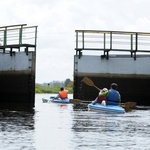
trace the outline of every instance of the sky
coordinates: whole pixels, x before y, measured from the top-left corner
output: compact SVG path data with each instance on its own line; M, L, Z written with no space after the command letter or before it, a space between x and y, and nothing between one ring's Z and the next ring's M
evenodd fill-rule
M36 65L36 83L47 83L53 81L64 81L69 78L69 79L73 80L74 63L75 47L75 30L112 30L140 32L150 32L150 10L149 8L150 4L150 0L22 0L7 0L1 1L0 8L0 15L1 17L0 26L14 25L19 24L26 24L29 26L38 26L37 52Z

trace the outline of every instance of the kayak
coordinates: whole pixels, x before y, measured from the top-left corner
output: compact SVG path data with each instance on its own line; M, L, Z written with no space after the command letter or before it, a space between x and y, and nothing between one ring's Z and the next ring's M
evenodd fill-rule
M54 99L56 97L50 96L52 97L48 97L42 98L43 103L51 102L56 103L66 103L64 104L68 103L66 104L70 103L70 99L69 98L63 99L60 98Z
M88 108L91 110L98 110L103 112L114 113L125 113L125 109L119 106L113 105L105 105L107 106L103 105L102 105L98 103L94 104L90 103L89 105L88 103Z

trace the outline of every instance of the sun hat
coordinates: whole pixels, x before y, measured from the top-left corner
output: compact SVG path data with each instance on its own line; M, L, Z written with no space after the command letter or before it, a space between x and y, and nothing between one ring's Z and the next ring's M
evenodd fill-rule
M107 88L103 88L103 89L101 90L105 92L109 90Z

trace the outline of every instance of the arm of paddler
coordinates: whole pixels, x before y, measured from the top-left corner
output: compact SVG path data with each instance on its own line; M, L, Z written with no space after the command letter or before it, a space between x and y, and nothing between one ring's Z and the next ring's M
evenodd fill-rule
M59 93L57 96L52 99L52 101L60 97Z
M107 97L108 95L108 91L101 93L99 93L99 97L104 98L102 97Z
M119 103L121 103L121 95L119 93Z

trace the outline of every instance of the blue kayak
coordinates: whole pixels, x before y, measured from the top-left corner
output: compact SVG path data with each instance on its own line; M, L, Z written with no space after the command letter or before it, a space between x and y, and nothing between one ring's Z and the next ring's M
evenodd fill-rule
M105 106L98 103L94 104L90 103L92 104L88 104L88 108L91 110L98 110L103 112L114 113L125 113L125 109L119 106L113 105L107 105Z
M55 99L54 98L52 95L51 97L47 98L49 97L45 98L47 97L43 98L42 99L43 103L51 102L56 103L68 103L66 104L70 103L70 99L69 98L63 99L59 98Z

